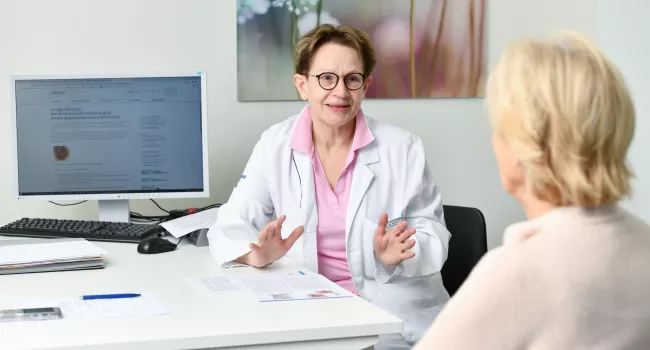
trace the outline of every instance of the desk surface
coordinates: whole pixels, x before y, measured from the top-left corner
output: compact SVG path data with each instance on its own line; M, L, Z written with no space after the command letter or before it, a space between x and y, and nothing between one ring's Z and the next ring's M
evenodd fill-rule
M195 349L309 341L333 339L369 337L401 332L402 321L358 297L353 298L266 303L260 303L249 295L229 293L223 294L199 295L184 280L189 277L201 277L248 273L260 274L266 271L250 268L221 269L211 258L207 247L197 247L182 243L176 251L154 255L137 254L135 244L123 243L96 243L109 253L105 256L106 268L99 270L71 271L0 276L0 309L25 300L71 298L87 294L132 292L154 294L170 309L171 314L141 318L111 318L87 320L61 320L34 322L0 323L0 349L26 348L32 349ZM267 269L275 271L290 268L291 264L279 262Z

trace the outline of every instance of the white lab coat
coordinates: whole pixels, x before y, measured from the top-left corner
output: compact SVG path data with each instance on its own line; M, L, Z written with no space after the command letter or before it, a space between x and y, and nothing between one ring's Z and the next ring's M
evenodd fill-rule
M366 117L367 124L374 138L373 142L359 150L353 176L346 218L346 247L348 262L353 282L362 298L404 320L402 337L412 344L421 338L449 297L442 283L440 271L446 259L450 234L445 227L441 197L429 171L421 138L398 128ZM287 255L292 260L318 273L316 233L318 222L312 161L309 155L291 149L289 145L299 114L269 128L263 133L227 203L220 208L219 215L209 234L210 251L219 264L223 265L249 252L248 242L257 242L257 235L273 216L287 215L281 235L286 238L295 227L302 224L306 230ZM416 227L414 252L416 257L404 261L395 268L384 267L374 256L372 244L379 217L385 211L390 220L405 217L409 227Z

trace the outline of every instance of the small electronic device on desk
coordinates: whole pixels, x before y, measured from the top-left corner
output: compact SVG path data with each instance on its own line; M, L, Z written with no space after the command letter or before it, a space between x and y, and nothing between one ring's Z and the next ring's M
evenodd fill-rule
M34 308L20 309L0 310L0 322L32 321L44 320L59 319L63 317L62 313L59 307L47 307L45 308Z
M208 229L201 229L191 232L188 236L188 242L198 247L207 246L209 245L209 241L207 237Z
M139 243L137 249L138 253L145 254L155 254L164 253L172 251L176 249L179 243L174 243L161 237L153 237L144 240Z

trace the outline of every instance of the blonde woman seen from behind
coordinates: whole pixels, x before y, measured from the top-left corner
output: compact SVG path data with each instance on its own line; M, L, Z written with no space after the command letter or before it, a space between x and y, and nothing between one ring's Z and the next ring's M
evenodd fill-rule
M617 204L631 192L632 172L626 162L626 154L634 134L635 114L629 91L618 69L587 39L572 33L561 33L549 39L520 41L507 48L489 79L486 97L493 130L493 146L504 188L521 203L529 220L510 226L505 232L502 246L489 251L443 310L415 349L648 349L650 343L650 227Z

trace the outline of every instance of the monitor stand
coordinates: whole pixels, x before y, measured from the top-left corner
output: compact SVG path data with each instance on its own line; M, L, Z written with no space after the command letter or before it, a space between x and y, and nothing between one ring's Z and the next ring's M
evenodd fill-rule
M99 221L116 222L130 222L130 211L129 200L128 199L124 200L98 200L98 211Z

